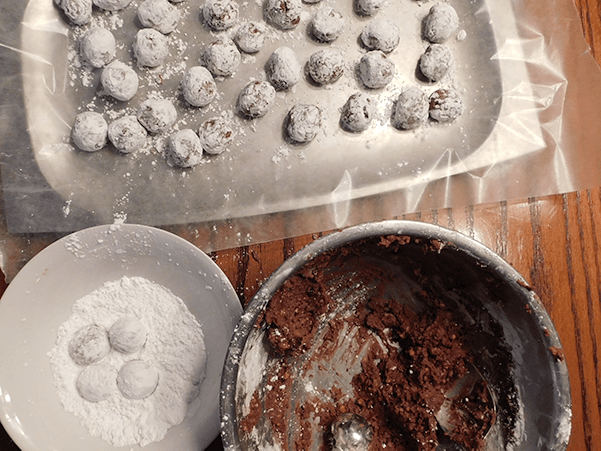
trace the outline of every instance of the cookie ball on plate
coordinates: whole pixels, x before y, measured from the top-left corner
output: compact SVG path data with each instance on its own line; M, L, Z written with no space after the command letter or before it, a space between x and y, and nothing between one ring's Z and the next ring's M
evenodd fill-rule
M231 76L237 69L241 61L241 55L237 47L231 39L223 37L209 44L202 55L202 63L215 77L222 76Z
M427 96L423 90L418 87L410 87L404 89L398 97L393 114L392 122L395 127L404 130L416 129L426 121L428 117L429 104Z
M169 53L168 40L166 36L153 28L142 28L136 34L133 43L133 50L139 66L156 67L161 66Z
M301 0L266 0L264 6L264 14L267 21L272 25L283 30L289 30L294 28L299 24L301 19L300 16L302 9L302 5Z
M455 91L451 89L438 89L431 94L429 98L429 114L431 118L439 122L451 122L455 120L463 113L464 107L463 101Z
M94 152L103 148L107 143L108 125L103 116L99 113L89 111L78 114L75 119L74 124L72 128L71 137L74 144L78 149L88 152Z
M109 341L112 347L123 354L131 354L140 351L146 342L148 333L146 328L136 317L123 317L114 322L108 332Z
M92 402L100 402L108 399L111 395L117 391L117 370L105 363L100 363L88 366L82 371L79 374L76 381L76 386L79 393L86 400Z
M275 89L280 91L289 89L300 81L302 74L302 68L296 57L295 51L288 47L279 47L271 54L266 64L265 68L268 79Z
M183 96L187 102L194 106L203 107L212 102L216 95L217 91L217 87L212 75L207 68L200 66L195 66L186 70L181 84Z
M234 132L230 122L221 117L216 117L204 121L199 128L199 132L198 132L202 147L205 152L212 155L222 154L232 142L234 137Z
M431 7L428 14L424 19L423 28L424 37L429 41L433 43L442 43L449 39L459 26L459 19L456 10L450 5L446 3L440 3Z
M139 80L137 74L131 67L120 61L114 61L102 70L100 81L103 89L103 93L109 95L118 100L123 101L127 101L134 97L137 92L139 84Z
M364 28L360 36L361 40L367 49L372 50L380 50L386 53L390 53L398 46L400 39L400 31L397 25L388 19L380 18L376 18L369 22Z
M365 53L360 60L359 67L359 74L362 81L366 87L374 89L379 89L384 87L392 81L395 75L396 70L394 62L389 58L381 50L376 50Z
M269 83L265 81L252 81L245 86L238 97L238 109L245 117L253 119L264 116L269 110L275 98L276 92L273 86Z
M344 74L344 58L340 50L333 48L327 48L316 52L311 55L308 62L308 72L312 79L317 83L322 85L327 84L331 84L337 81Z
M93 5L92 0L54 0L54 2L63 12L72 23L76 25L83 25L89 23L92 17Z
M170 136L169 142L168 155L176 166L183 168L191 168L199 164L202 160L203 149L198 135L192 129L183 129Z
M93 0L94 4L101 9L109 11L116 11L121 10L125 8L130 4L132 0Z
M450 49L444 45L440 44L430 44L420 58L419 63L419 67L421 72L426 78L432 82L436 82L442 79L449 72L454 60L453 55Z
M385 0L354 0L354 9L356 13L362 16L372 16L376 14L384 4Z
M162 33L163 34L168 34L175 30L180 19L180 11L167 0L144 0L138 7L137 16L143 26L153 28Z
M314 15L310 25L313 36L320 41L325 42L332 42L338 38L343 32L345 25L345 20L343 16L340 12L329 6L322 6Z
M340 125L343 129L354 133L363 132L369 127L375 115L375 103L372 97L367 94L362 92L358 92L351 95L343 107L341 112Z
M289 138L298 143L305 143L313 140L322 128L322 113L321 109L314 105L308 104L296 104L289 112L286 119L286 130Z
M177 118L177 110L171 101L167 99L147 99L138 106L137 113L137 118L147 131L153 134L159 133L165 130L174 123Z
M239 7L237 2L233 0L207 0L201 8L201 13L204 20L211 28L219 31L229 29L237 23L239 18Z
M266 30L264 24L260 22L248 21L241 25L236 32L234 37L234 41L240 49L243 52L251 54L259 51L263 48L265 40L265 34Z
M128 115L111 122L108 127L108 137L110 141L117 150L122 153L131 153L139 149L143 148L147 140L147 131L140 123L135 115Z
M115 56L116 44L114 36L110 31L103 27L98 26L90 29L85 33L80 42L80 53L83 59L89 63L93 68L101 68L110 62Z
M143 399L148 397L155 391L159 381L159 372L155 367L146 361L138 360L133 360L124 364L119 371L116 379L117 387L124 397L135 400Z
M91 324L82 328L75 332L68 345L68 351L71 358L79 365L90 365L101 361L110 351L110 344L106 330L100 326L95 324Z

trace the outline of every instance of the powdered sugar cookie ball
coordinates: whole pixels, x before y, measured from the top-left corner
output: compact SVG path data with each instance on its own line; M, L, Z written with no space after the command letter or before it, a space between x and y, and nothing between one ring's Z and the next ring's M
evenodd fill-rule
M419 87L410 87L405 89L398 97L393 115L392 122L394 126L400 129L407 130L414 129L418 127L427 120L429 104L427 96Z
M211 74L208 69L202 66L195 66L188 69L185 73L181 83L183 95L187 102L194 106L203 107L212 102L216 95L217 91L217 87L212 75Z
M361 79L366 86L373 89L383 88L393 80L396 70L394 62L381 51L377 50L365 53L360 60L359 67L359 74Z
M146 361L138 360L133 360L124 364L118 373L116 382L118 388L125 398L137 400L146 398L154 392L159 382L159 374L156 368Z
M441 3L431 7L428 14L424 19L423 30L424 37L432 43L441 43L449 39L459 26L459 19L455 9L450 5L445 3Z
M93 3L98 7L104 10L111 11L116 11L121 10L125 8L130 4L132 0L93 0Z
M340 124L343 129L355 133L365 131L370 125L375 115L375 103L371 96L365 93L360 92L351 95L343 107L341 113Z
M308 104L296 104L289 112L287 116L287 123L286 128L289 138L298 143L304 143L313 140L322 127L322 113L321 109L314 105Z
M78 375L76 383L77 390L82 397L88 401L93 402L100 402L108 399L111 395L117 391L117 371L109 365L104 363L99 363L87 367Z
M106 65L114 58L116 46L115 39L112 33L104 27L93 27L85 33L80 42L80 52L82 57L93 67L100 68Z
M458 118L463 112L464 107L462 99L459 96L453 89L438 89L431 94L429 100L429 113L431 118L439 122L451 122Z
M199 136L203 150L209 154L216 155L225 151L232 142L234 137L234 132L229 121L221 117L216 117L203 122L199 128Z
M288 47L278 47L270 56L265 67L267 78L276 90L286 90L297 84L300 80L302 75L302 68L296 57L295 51Z
M199 164L202 160L203 149L198 135L192 129L183 129L170 136L169 143L169 153L168 155L176 166L183 168L190 168Z
M71 134L72 140L76 147L83 151L94 152L103 148L107 143L108 125L106 121L100 113L92 112L84 112L77 115L75 119Z
M256 118L264 116L268 112L271 105L275 98L276 93L274 88L270 83L263 81L253 81L246 85L241 92L238 99L238 109L243 115L249 118Z
M302 5L301 0L265 0L264 11L266 20L275 27L285 30L289 30L294 28L299 24L301 19L300 16L302 9Z
M169 54L168 40L166 36L153 28L142 28L136 34L133 43L133 50L139 66L155 67L160 66Z
M93 5L92 0L54 0L54 2L63 12L72 23L76 25L83 25L89 22L92 17Z
M419 65L421 73L432 82L435 82L440 80L449 72L454 60L452 53L449 48L441 44L431 44L420 58Z
M323 42L331 42L337 39L343 32L345 24L345 20L341 13L329 6L322 6L315 14L311 22L311 31L316 39Z
M379 11L383 4L384 4L385 0L355 0L354 4L354 8L356 13L362 16L370 16L374 15Z
M215 76L230 76L236 71L241 61L241 56L239 51L234 42L227 38L221 38L208 45L202 56L202 64Z
M68 351L71 358L79 365L90 365L98 362L108 355L110 349L110 345L106 330L102 327L95 324L91 324L78 330L71 339L68 345Z
M259 22L249 21L241 25L235 34L234 41L243 52L248 53L255 53L259 51L263 48L265 40L265 27L263 23Z
M180 19L180 11L167 0L144 0L138 7L137 16L141 24L145 27L150 27L155 29L163 34L167 34L174 31Z
M319 84L331 84L337 81L344 73L344 58L340 50L333 48L327 48L316 52L311 55L308 62L308 70L309 74L314 81Z
M114 322L108 332L109 341L113 348L122 353L127 354L135 353L142 349L147 339L147 329L136 317L123 317Z
M397 25L387 19L382 18L378 18L369 22L364 28L360 36L363 43L369 50L380 50L388 54L398 46L400 39L400 31Z
M136 94L139 84L139 80L137 74L131 67L120 61L114 61L103 69L101 75L101 82L104 93L109 95L118 100L125 101L130 100Z
M207 0L201 8L201 13L204 20L210 27L216 30L225 30L230 28L237 23L239 16L239 7L237 2L233 0Z
M147 131L154 134L159 133L165 130L174 123L177 118L177 112L175 107L171 101L167 99L147 99L138 106L137 113L137 118Z
M108 127L108 137L110 141L117 150L123 153L131 153L143 147L147 140L147 131L139 122L136 117L132 115L128 115L111 122Z

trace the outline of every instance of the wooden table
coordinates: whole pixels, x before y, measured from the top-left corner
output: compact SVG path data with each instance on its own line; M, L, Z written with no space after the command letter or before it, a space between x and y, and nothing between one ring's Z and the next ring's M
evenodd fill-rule
M505 259L524 275L539 295L551 315L562 341L570 374L573 405L573 425L569 451L601 450L601 187L596 187L587 191L456 209L448 209L407 215L402 218L437 224L460 231L486 245ZM290 255L315 239L319 235L307 235L288 239L215 252L211 256L230 279L243 303L249 300L263 281ZM597 60L601 64L601 0L574 0L581 14L583 30ZM0 451L19 450L4 430L0 427ZM211 447L212 451L222 449L218 439ZM6 283L1 283L0 294L6 287Z

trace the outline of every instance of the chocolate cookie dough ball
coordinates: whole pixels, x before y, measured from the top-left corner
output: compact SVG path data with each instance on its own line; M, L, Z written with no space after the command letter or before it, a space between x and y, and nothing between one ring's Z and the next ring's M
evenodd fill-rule
M128 115L113 121L108 127L108 138L115 148L122 153L131 153L141 148L143 148L147 140L147 130L142 126L134 115Z
M99 363L86 367L78 376L76 382L76 386L79 393L86 400L92 402L100 402L108 399L111 395L117 391L117 383L116 385L117 372L114 368L107 364L103 363Z
M280 91L289 89L300 81L302 73L302 68L296 57L294 51L288 47L279 47L270 55L265 68L268 79L275 89Z
M71 339L68 345L68 351L71 358L79 365L90 365L98 362L108 355L110 349L110 345L106 330L100 326L93 323L78 330Z
M321 109L314 105L308 104L296 104L288 113L286 121L286 130L289 138L298 143L305 143L313 140L322 128L322 113Z
M168 155L176 166L183 168L191 168L199 164L202 160L203 149L198 135L192 129L183 129L171 135L169 142Z
M410 87L403 90L399 96L393 113L392 124L397 128L404 130L416 129L426 121L428 117L429 104L427 95L419 87Z
M459 19L455 9L450 5L445 3L441 3L431 7L428 14L424 19L423 29L424 37L429 41L433 43L442 43L449 39L459 26Z
M250 54L258 52L263 48L265 40L265 34L266 30L264 24L260 22L249 21L241 25L238 29L234 37L234 41L240 49L242 51Z
M208 69L202 66L195 66L188 69L185 73L181 83L183 96L187 102L194 106L203 107L212 102L216 95L217 91L217 87L212 75L211 74Z
M222 154L232 142L234 137L234 132L229 121L221 117L216 117L204 121L199 128L199 136L203 150L207 153L213 155Z
M97 68L103 67L111 61L115 56L116 44L114 36L110 31L103 27L93 27L84 34L80 42L80 53L84 60L88 62L92 67Z
M375 115L375 103L371 96L365 93L360 92L351 95L343 107L341 112L340 123L341 127L345 130L356 133L364 131L369 127Z
M308 62L308 72L312 79L317 83L322 85L327 84L331 84L337 81L344 73L344 58L340 50L333 48L327 48L316 52L311 55Z
M168 34L175 30L180 19L180 11L167 0L144 0L138 7L137 16L141 24L145 27L149 27L155 29L163 34Z
M453 55L449 48L441 44L431 44L420 58L419 65L421 73L432 82L436 82L442 79L449 71L454 61Z
M121 10L125 8L130 4L132 0L93 0L94 4L101 9L109 11L116 11Z
M137 113L137 119L149 133L156 134L164 131L176 121L177 117L177 112L175 107L172 102L166 99L147 99L138 106Z
M360 36L361 40L367 49L372 50L380 50L386 53L390 53L398 46L400 39L400 31L397 25L387 19L382 18L378 18L369 22L364 28Z
M367 88L378 89L385 87L393 80L396 70L394 62L381 51L377 50L368 52L361 57L359 65L359 74L362 81Z
M54 0L54 2L63 12L72 23L76 25L83 25L89 23L92 17L93 5L92 0Z
M124 354L131 354L140 351L146 342L147 338L147 329L136 317L123 317L114 322L108 331L108 335L111 346L118 351Z
M429 98L429 113L431 118L439 122L451 122L455 120L463 113L464 107L463 101L455 91L451 89L438 89L431 94Z
M224 37L217 40L208 45L202 56L202 64L215 76L231 76L237 69L241 61L241 55L234 42L229 39Z
M294 28L299 24L301 19L300 16L302 8L301 0L265 0L264 13L267 21L274 26L283 30L289 30Z
M104 93L111 96L116 99L122 101L127 101L134 97L138 89L139 81L137 74L131 67L120 61L114 61L103 69L100 78L103 90Z
M238 108L241 113L248 118L258 118L264 116L268 111L275 98L276 92L274 88L270 83L263 81L252 81L245 86L241 92L238 99Z
M315 14L311 22L311 31L314 37L320 41L325 42L332 42L338 38L343 32L345 25L345 20L341 13L329 6L322 6Z
M133 46L133 50L139 66L156 67L161 66L169 53L168 40L166 36L153 28L145 28L139 30L134 37Z
M149 363L141 360L133 360L124 364L118 373L116 382L119 390L123 396L129 399L138 400L146 398L155 391L159 381L159 374L156 368Z
M77 115L75 119L71 134L72 140L75 146L81 150L89 152L94 152L103 148L107 143L108 125L105 119L100 113L92 112L84 112Z
M212 28L219 31L229 29L237 23L239 16L239 7L237 2L233 0L207 0L200 10L204 21Z
M384 3L385 0L354 0L354 9L356 13L362 16L372 16L376 14L380 9Z

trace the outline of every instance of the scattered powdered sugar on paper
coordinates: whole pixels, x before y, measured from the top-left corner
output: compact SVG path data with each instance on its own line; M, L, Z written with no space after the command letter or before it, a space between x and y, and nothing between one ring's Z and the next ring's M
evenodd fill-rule
M59 327L55 345L49 353L54 383L61 403L65 409L78 417L92 436L98 436L115 446L145 445L162 440L170 428L181 423L188 416L195 412L188 412L190 403L198 396L200 385L205 377L206 353L202 328L181 299L162 286L140 277L124 277L116 281L106 283L98 289L81 298L74 304L70 318ZM96 324L108 330L115 321L124 317L136 317L146 327L148 334L147 341L141 350L132 354L121 354L114 349L101 361L119 370L124 363L131 360L142 360L151 364L159 371L159 383L153 394L142 400L131 400L123 397L118 390L105 401L89 402L82 398L76 388L77 375L85 368L76 364L69 355L68 346L75 332L89 324Z

